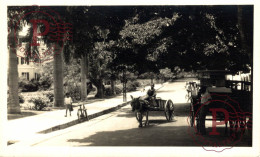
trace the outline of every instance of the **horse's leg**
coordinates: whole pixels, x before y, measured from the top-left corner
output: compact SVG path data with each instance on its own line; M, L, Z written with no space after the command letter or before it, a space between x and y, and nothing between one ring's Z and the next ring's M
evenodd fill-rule
M233 120L231 119L229 120L230 130L230 136L233 132L233 126L234 128Z
M145 126L148 125L149 125L148 115L149 113L150 112L146 111L146 119Z
M147 111L147 125L149 125L149 111Z
M227 126L228 122L226 120L225 125L225 136L227 133Z
M245 115L241 113L240 116L240 125L239 123L240 127L240 131L242 132L243 135L245 132L245 128L246 120Z
M229 116L230 130L230 136L234 138L235 136L236 126L237 121L236 117L237 119L236 113L232 112L234 111L229 110Z
M237 120L233 118L230 120L230 136L235 140L237 136Z
M140 113L139 116L140 114L139 121L139 127L142 127L142 125L143 113L141 111Z
M200 135L205 135L206 133L205 123L206 115L207 111L206 106L202 106L201 110L199 112L199 118L197 126L198 133L202 134Z

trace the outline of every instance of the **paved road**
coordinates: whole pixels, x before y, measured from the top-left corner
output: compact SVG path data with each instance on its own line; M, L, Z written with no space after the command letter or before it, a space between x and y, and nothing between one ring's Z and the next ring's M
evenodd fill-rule
M157 92L157 96L163 99L172 99L175 105L176 113L173 122L167 122L163 112L150 112L149 119L150 125L142 128L138 128L138 124L131 110L130 105L128 105L116 111L99 117L84 123L79 124L69 128L52 133L49 134L50 138L33 145L34 147L43 146L75 146L73 147L82 146L197 146L193 139L194 138L198 140L199 136L196 136L194 129L189 127L187 122L187 118L189 114L189 104L186 103L185 96L186 93L184 88L185 82L177 82L166 84ZM220 137L205 137L209 140L222 140L226 138L224 135ZM247 146L247 139L245 138L238 144L242 146ZM223 131L223 128L218 128L218 131ZM211 125L211 123L207 123L207 127ZM211 127L207 129L210 131Z

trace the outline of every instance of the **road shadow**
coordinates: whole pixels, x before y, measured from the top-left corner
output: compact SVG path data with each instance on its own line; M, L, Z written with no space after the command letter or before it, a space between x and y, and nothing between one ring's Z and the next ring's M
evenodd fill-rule
M88 137L70 139L66 140L72 144L83 146L180 146L191 147L189 146L197 147L201 147L202 143L197 144L194 140L198 139L201 141L201 139L205 138L212 141L213 143L222 141L226 139L226 136L216 136L210 137L206 136L202 137L197 135L192 127L190 132L188 132L188 126L149 126L147 127L139 128L135 128L124 130L104 131L98 132ZM237 146L253 146L247 144L249 143L245 140L235 145ZM229 146L228 144L221 146ZM158 122L157 120L153 122ZM163 121L158 121L161 122Z
M190 103L176 103L174 104L175 110L175 116L187 116L188 117L190 113Z
M155 119L149 119L149 126L152 126L150 127L155 126L163 124L168 124L178 121L174 119L172 121L168 121L165 119L166 120L162 119L158 119L154 120Z
M186 127L155 127L147 126L149 127L137 128L136 128L125 130L106 131L98 132L97 133L86 138L78 139L71 139L67 140L67 142L78 143L82 146L173 146L177 143L172 140L169 140L170 137L180 138L179 137L175 132L180 132L177 130L183 130L188 128ZM187 143L188 142L181 142L176 145L181 146L187 146ZM188 145L193 146L195 145L192 142L188 144Z
M37 111L21 111L21 114L8 114L8 120L13 120L26 117L37 115L42 113L44 112L38 113L35 112Z

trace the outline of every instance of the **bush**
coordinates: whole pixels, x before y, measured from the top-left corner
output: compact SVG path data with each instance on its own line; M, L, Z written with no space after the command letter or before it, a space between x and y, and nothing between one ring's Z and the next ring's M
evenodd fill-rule
M66 93L68 93L71 97L73 100L80 100L81 98L81 91L80 86L67 86L66 89L67 87Z
M123 90L122 91L122 86L120 89L120 86L115 86L115 93L117 94L121 94Z
M135 86L134 82L127 82L126 87L127 92L134 91L136 90L136 84Z
M44 90L46 90L50 88L53 82L53 78L52 80L51 76L46 75L48 76L43 75L45 76L41 76L39 82L39 89Z
M111 86L107 85L105 85L104 94L106 96L112 96L113 95Z
M105 87L104 94L106 96L112 96L113 95L111 86L110 85L106 85ZM119 94L122 93L123 89L122 91L122 86L115 86L115 94Z
M25 102L24 98L25 97L20 94L19 95L19 103L24 103Z
M53 102L54 98L54 91L48 91L43 94L48 98L50 102Z
M133 81L133 83L135 86L136 87L141 87L141 83L138 81Z
M46 107L47 107L49 103L50 103L49 98L48 98L45 96L40 96L36 97L33 97L29 99L29 102L32 102L34 105L33 109L37 110L41 110Z
M34 80L34 79L30 81L28 81L28 80L24 78L20 78L18 83L19 87L22 92L30 92L37 91L39 86L39 85L38 81Z

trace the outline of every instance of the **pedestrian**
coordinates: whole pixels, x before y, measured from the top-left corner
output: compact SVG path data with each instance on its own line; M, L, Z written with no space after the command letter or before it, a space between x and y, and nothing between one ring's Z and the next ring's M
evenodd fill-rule
M144 85L141 91L141 92L145 92L145 87Z
M72 99L68 93L66 93L65 102L66 108L66 112L65 117L67 117L67 112L69 109L70 117L71 115L71 111L73 111L72 103Z
M200 104L202 105L199 110L198 113L199 117L200 117L198 121L198 123L200 127L200 128L197 129L198 132L196 133L199 133L203 135L207 134L206 133L206 129L205 124L206 114L208 113L209 109L210 100L212 99L212 98L209 92L207 87L206 86L202 86L199 92L199 95L201 95L200 99L201 97Z

